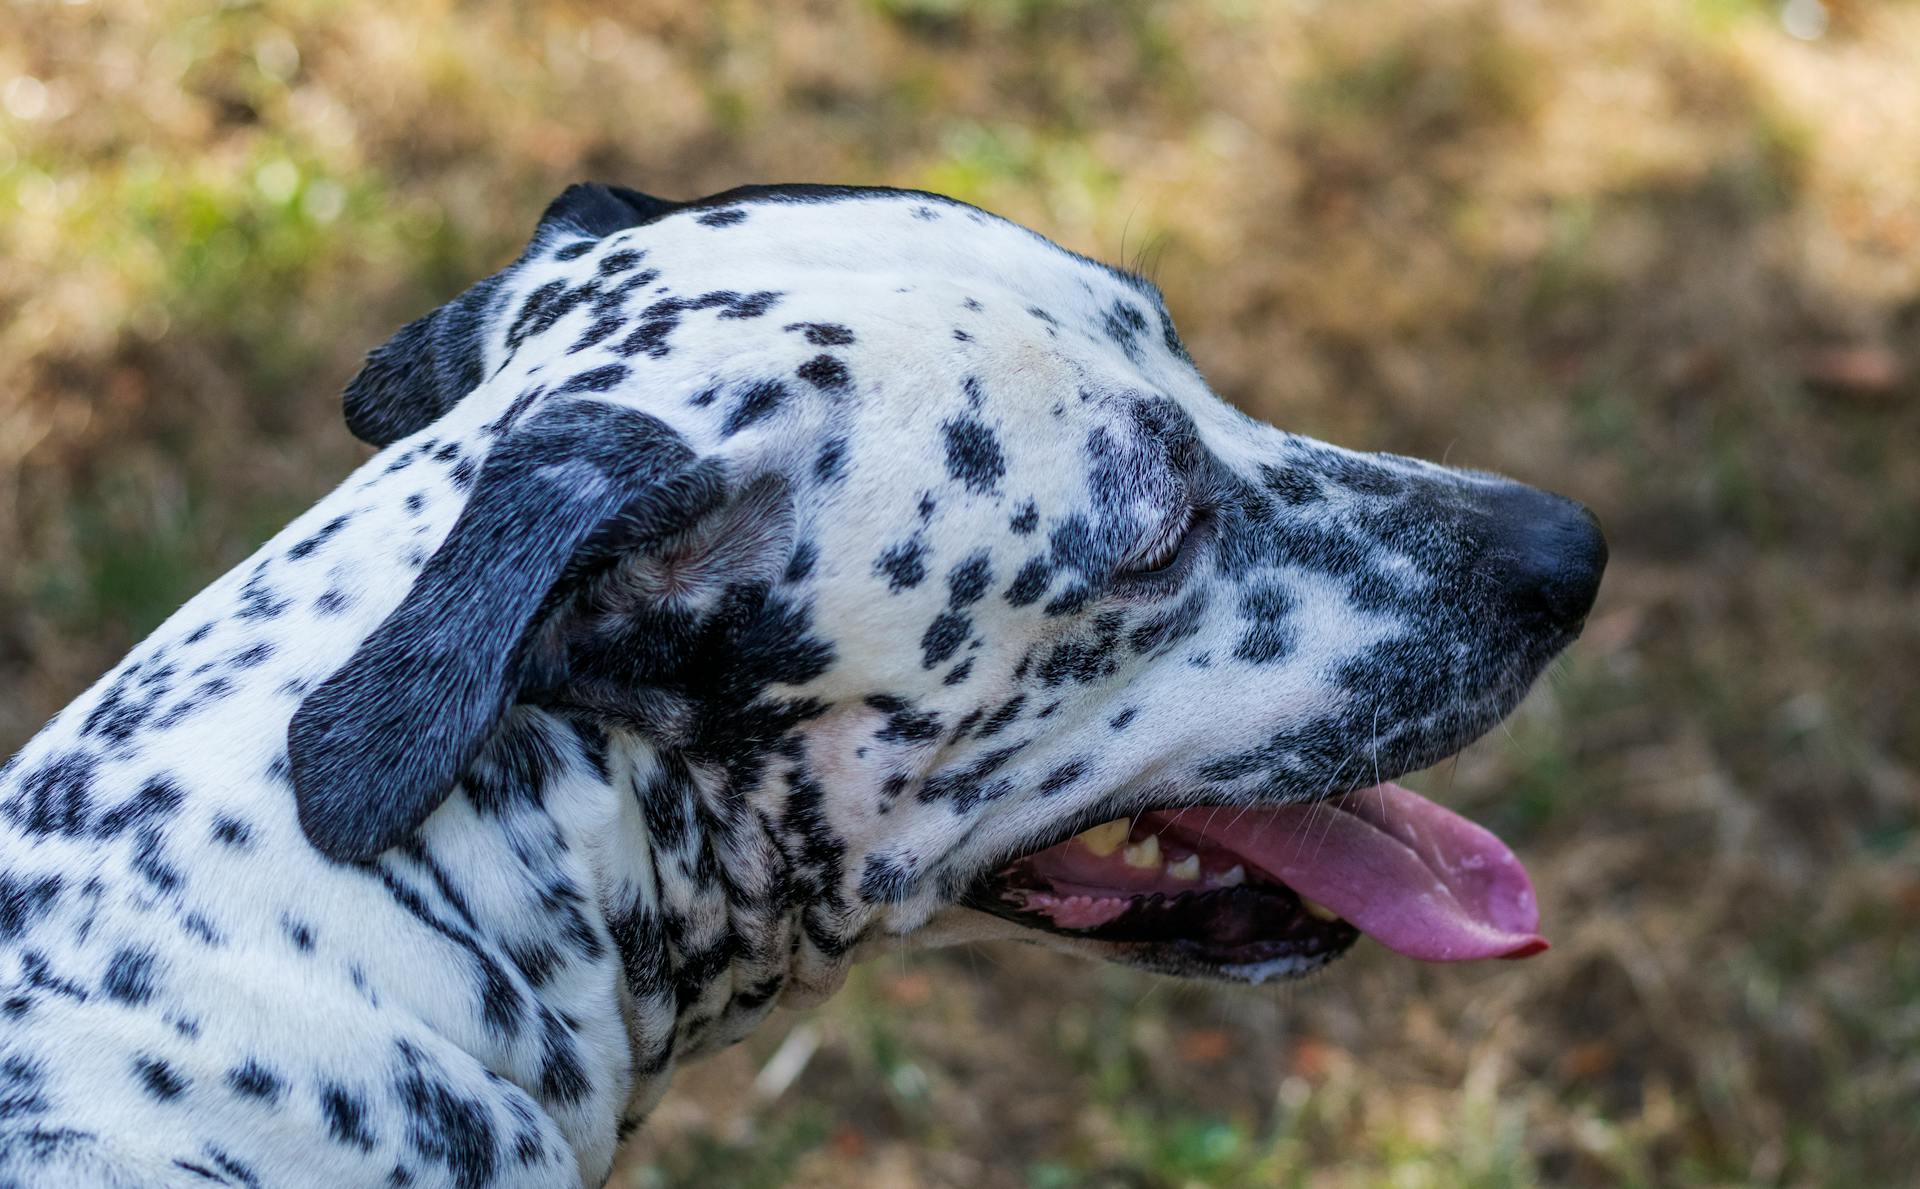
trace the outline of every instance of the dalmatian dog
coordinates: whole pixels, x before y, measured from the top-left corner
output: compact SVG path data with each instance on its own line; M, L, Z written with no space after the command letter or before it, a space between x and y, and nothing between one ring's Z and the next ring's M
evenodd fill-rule
M1248 419L1210 394L1152 285L964 204L917 191L755 186L684 204L585 184L555 200L520 259L375 349L344 397L348 427L380 450L343 485L185 606L0 769L0 1184L24 1187L597 1186L679 1062L738 1040L774 1007L831 994L865 944L1012 936L1179 976L1258 983L1318 969L1365 935L1417 959L1516 957L1544 947L1527 875L1497 838L1389 780L1447 757L1499 721L1584 623L1606 558L1595 520L1577 503L1501 478L1319 444Z

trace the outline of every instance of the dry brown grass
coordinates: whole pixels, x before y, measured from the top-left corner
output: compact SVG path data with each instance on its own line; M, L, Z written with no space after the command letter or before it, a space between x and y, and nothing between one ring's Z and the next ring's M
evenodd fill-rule
M1920 8L1829 0L1819 41L1787 37L1774 5L1734 0L1435 0L1429 3L1092 0L894 0L759 8L730 0L555 6L537 18L510 4L20 3L0 13L0 544L0 751L13 746L174 605L337 479L356 458L331 397L367 346L514 251L544 198L583 175L683 196L756 180L869 181L943 189L1028 223L1077 249L1150 267L1220 392L1297 431L1502 470L1586 498L1608 522L1616 558L1589 634L1511 724L1429 781L1516 842L1537 875L1557 948L1529 964L1427 969L1368 951L1285 997L1187 989L1013 949L875 964L839 999L685 1075L619 1177L627 1185L1877 1185L1909 1182L1920 1155L1920 152ZM773 1101L750 1090L757 1069L795 1027L819 1043L800 1080Z

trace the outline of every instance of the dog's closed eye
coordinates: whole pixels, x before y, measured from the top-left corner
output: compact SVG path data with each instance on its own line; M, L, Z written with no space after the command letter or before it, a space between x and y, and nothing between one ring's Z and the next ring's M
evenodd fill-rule
M1140 546L1116 567L1115 580L1117 593L1151 595L1171 591L1181 584L1192 567L1193 559L1211 533L1212 518L1208 508L1184 502L1144 540Z
M1175 561L1194 521L1194 511L1191 506L1183 504L1147 538L1143 545L1119 565L1118 571L1121 576L1136 575L1141 576L1165 572Z

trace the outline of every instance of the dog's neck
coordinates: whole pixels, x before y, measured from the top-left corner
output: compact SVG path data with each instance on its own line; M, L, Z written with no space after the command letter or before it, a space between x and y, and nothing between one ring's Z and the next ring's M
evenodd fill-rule
M766 816L744 800L726 794L717 775L626 732L609 733L546 710L522 706L512 711L444 809L392 861L445 868L447 853L472 850L475 832L510 851L483 876L507 883L500 893L518 903L495 940L531 981L542 982L570 964L593 968L605 937L611 941L622 977L606 1010L627 1022L633 1081L627 1121L635 1121L659 1098L677 1061L729 1045L751 1031L778 1002L811 1003L839 986L849 959L843 948L809 934L804 889ZM581 871L586 888L562 891L549 863Z
M32 939L51 973L97 969L100 947L167 938L157 963L226 971L229 1002L335 1004L314 1068L380 1068L398 1035L451 1070L471 1063L538 1104L590 1179L610 1166L619 1124L638 1120L661 1095L677 1061L739 1040L778 1002L811 1002L836 988L848 964L846 920L825 923L790 821L796 791L768 786L756 795L625 730L604 731L581 718L529 705L512 708L452 794L409 841L366 864L342 866L324 858L302 837L287 771L287 728L300 699L344 661L392 608L451 523L452 505L396 517L414 483L373 463L180 610L0 769L0 817L31 844L27 865L52 873L119 868L107 901L53 904ZM202 1069L180 1057L182 1073L213 1085L249 1055L254 1022L230 1013L193 1021ZM229 955L201 968L195 947Z

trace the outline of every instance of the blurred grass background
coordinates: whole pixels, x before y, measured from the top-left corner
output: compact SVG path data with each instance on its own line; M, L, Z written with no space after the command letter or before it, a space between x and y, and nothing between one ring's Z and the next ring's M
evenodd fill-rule
M1011 947L875 962L823 1011L782 1016L751 1042L685 1074L616 1177L617 1186L1636 1186L1912 1184L1920 1157L1920 83L1920 4L1718 0L874 0L758 6L726 0L599 4L245 2L15 0L0 11L0 693L3 755L171 610L361 459L334 399L365 349L516 253L542 203L572 179L603 178L682 198L756 180L864 181L944 190L1159 279L1197 360L1223 396L1294 431L1499 470L1579 496L1606 520L1616 558L1587 636L1510 724L1423 783L1512 840L1536 873L1555 950L1518 966L1423 968L1368 949L1291 994L1192 989Z

